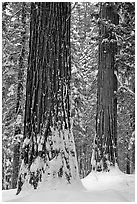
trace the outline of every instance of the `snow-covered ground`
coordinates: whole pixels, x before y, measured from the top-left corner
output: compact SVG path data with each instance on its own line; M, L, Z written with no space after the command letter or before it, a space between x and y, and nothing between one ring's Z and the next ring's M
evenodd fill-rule
M123 173L117 168L112 168L110 172L100 173L91 172L88 176L81 180L84 187L84 188L80 187L80 185L73 185L70 187L69 185L65 186L60 186L60 188L53 190L47 190L47 188L42 187L36 190L25 191L16 196L16 189L14 190L4 190L2 194L3 201L6 202L134 202L135 200L135 175L128 175Z

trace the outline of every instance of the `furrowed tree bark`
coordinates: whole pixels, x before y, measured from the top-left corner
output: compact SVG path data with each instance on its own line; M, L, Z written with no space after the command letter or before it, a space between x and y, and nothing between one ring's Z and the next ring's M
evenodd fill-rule
M26 4L24 1L22 4L22 14L21 19L22 23L21 40L21 51L19 59L18 72L18 77L17 96L16 110L16 114L15 131L14 139L13 158L13 163L12 182L12 187L13 189L17 187L17 180L19 171L20 161L20 145L22 138L22 134L23 128L22 123L23 125L23 106L22 102L23 98L23 89L24 73L25 67L24 63L25 57L25 46L26 42L25 38L26 30Z
M116 11L115 3L101 3L100 16L101 22L99 26L99 34L100 38L99 43L99 56L98 75L97 98L97 104L96 127L96 135L94 147L94 160L92 157L92 169L96 169L97 171L101 171L105 170L109 171L110 165L114 166L117 161L117 95L116 97L117 89L117 80L114 71L116 70L115 63L115 55L117 51L117 44L115 34L110 27L105 24L104 22L108 21L113 24L117 25L119 20L118 15Z
M70 49L70 14L71 8L70 3L64 2L40 2L31 4L30 42L29 49L30 47L27 76L26 97L24 129L24 138L22 156L22 163L18 180L17 194L26 186L32 186L35 190L40 183L47 185L49 184L52 188L56 187L60 183L64 182L70 184L79 180L74 141L72 131L70 101L70 80L71 76Z

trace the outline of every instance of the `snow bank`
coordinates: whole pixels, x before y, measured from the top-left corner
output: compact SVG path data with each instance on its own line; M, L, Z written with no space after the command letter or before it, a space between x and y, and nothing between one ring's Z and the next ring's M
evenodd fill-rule
M87 189L92 192L94 191L98 192L98 195L101 195L102 192L107 193L110 198L113 202L114 200L114 194L121 196L122 199L123 197L123 201L134 201L135 199L135 175L133 174L124 174L124 173L120 171L118 167L111 167L111 168L110 172L93 172L89 174L86 178L82 179L82 182L86 189ZM102 198L105 202L106 197Z
M16 190L4 190L3 193L3 201L14 202L131 202L135 201L135 175L128 175L123 173L117 168L112 168L110 172L102 172L104 173L94 172L90 173L88 176L81 180L83 184L84 188L81 188L81 186L77 184L71 184L73 185L66 184L60 185L60 187L56 189L52 190L49 190L42 185L41 187L36 190L24 191L18 195L16 197Z

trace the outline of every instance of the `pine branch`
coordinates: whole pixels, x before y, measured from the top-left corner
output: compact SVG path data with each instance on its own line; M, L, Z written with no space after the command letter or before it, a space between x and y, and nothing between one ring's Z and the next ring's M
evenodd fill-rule
M114 73L116 77L118 82L119 82L120 86L118 89L119 92L120 89L124 89L134 96L135 96L135 93L130 89L124 85L123 84L120 80L117 74L117 71L114 71Z

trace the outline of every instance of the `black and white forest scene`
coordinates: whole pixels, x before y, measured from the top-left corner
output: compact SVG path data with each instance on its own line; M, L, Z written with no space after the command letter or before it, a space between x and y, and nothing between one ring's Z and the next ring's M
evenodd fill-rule
M2 202L135 202L135 2L91 2L63 2L1 2L2 24L2 154L1 158L2 164Z

